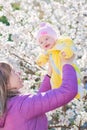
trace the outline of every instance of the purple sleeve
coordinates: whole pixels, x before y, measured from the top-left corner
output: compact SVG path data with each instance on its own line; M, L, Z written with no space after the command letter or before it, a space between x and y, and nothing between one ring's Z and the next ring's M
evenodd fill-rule
M47 91L48 92L38 93L38 94L33 96L29 96L26 98L25 99L22 103L21 108L20 110L24 117L29 119L34 117L37 116L38 116L54 109L64 105L71 101L76 95L77 93L77 87L78 89L77 80L76 73L73 67L72 66L67 64L63 68L63 80L62 84L60 88Z
M50 77L51 76L45 75L44 79L40 86L39 92L43 92L47 91L51 89L50 78Z

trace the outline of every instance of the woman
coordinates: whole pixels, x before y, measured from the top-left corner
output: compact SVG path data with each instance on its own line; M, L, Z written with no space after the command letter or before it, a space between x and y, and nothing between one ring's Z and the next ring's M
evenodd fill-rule
M48 125L47 118L45 114L45 113L55 109L66 104L70 101L76 96L77 92L77 80L76 73L73 67L69 64L65 64L63 67L63 81L61 87L56 89L50 90L51 87L50 82L51 69L49 67L48 73L44 78L44 79L40 87L39 92L35 95L23 95L18 93L18 89L22 87L22 81L19 75L9 64L1 62L0 65L0 130L46 130L48 129Z

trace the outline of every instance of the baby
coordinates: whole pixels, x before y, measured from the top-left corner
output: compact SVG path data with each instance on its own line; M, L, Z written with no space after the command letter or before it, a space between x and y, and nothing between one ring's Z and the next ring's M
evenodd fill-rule
M72 57L75 52L75 49L72 39L68 37L65 37L65 36L57 38L57 35L55 31L49 24L43 23L42 23L40 28L37 34L37 41L40 46L44 51L44 54L40 55L37 60L36 62L39 66L43 66L49 61L50 61L52 68L51 83L52 89L57 88L60 86L61 86L62 80L62 69L61 56L63 56L67 59ZM78 84L80 84L80 71L76 64L76 63L71 64L75 67L77 73L78 79ZM77 98L80 98L81 96L80 92L79 94L78 92Z

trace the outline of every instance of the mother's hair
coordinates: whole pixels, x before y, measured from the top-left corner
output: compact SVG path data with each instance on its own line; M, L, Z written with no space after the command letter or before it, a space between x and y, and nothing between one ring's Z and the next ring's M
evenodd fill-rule
M6 103L8 92L7 88L8 84L11 71L11 67L8 63L2 62L0 62L0 117L4 112L6 107Z

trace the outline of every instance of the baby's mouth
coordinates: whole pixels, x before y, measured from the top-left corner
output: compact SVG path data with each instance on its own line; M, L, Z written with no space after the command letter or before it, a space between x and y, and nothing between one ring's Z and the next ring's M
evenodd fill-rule
M46 48L50 47L49 46L49 44L44 47Z

